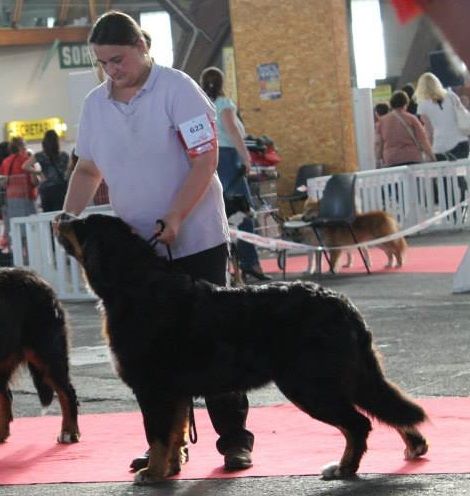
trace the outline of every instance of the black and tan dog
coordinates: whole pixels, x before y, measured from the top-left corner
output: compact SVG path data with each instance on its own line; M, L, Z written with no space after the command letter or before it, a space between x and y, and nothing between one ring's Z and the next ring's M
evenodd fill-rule
M75 391L70 381L69 372L67 334L67 326L64 311L53 290L45 281L32 272L17 268L0 270L0 442L4 442L10 434L10 423L13 419L12 410L12 395L9 386L14 371L22 364L27 364L42 405L47 406L52 402L54 390L58 397L62 412L62 428L57 440L61 443L72 443L78 441L80 435L77 420L78 403Z
M194 281L189 276L172 269L168 262L157 257L150 246L119 219L100 215L93 215L85 219L59 223L59 241L83 266L90 285L103 302L105 327L121 378L134 390L141 409L150 450L149 466L136 474L135 481L140 484L151 484L179 470L178 455L190 397L261 387L273 380L286 397L310 416L338 428L345 435L346 447L340 462L329 466L322 471L325 478L343 478L355 475L364 452L371 423L358 409L397 429L406 446L405 455L409 460L427 452L427 442L415 426L426 418L424 411L384 377L372 344L372 336L356 307L343 296L314 284L304 283L274 283L236 288L221 288L203 281Z

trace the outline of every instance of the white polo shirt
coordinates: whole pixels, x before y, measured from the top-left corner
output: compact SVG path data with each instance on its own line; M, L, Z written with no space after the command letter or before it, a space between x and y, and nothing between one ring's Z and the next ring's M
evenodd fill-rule
M178 70L154 65L145 84L127 105L112 99L110 81L105 82L90 92L84 100L75 152L80 158L93 161L101 172L109 188L111 204L116 214L132 227L139 234L147 240L154 233L155 221L166 215L175 195L189 172L190 163L177 132L179 125L206 113L213 122L215 114L213 105L200 88L190 77ZM215 173L207 192L184 221L176 241L171 247L173 257L177 258L193 254L217 246L229 240L228 224L225 215L221 183ZM166 249L158 245L158 252L166 255Z

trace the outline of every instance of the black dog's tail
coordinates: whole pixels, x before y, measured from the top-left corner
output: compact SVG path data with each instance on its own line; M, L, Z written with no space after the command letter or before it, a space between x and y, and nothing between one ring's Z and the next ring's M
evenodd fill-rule
M45 407L50 405L52 401L53 397L53 390L51 386L44 381L44 374L37 368L32 364L28 362L28 367L32 377L34 385L37 391L41 404Z
M383 373L378 357L378 352L374 349L370 332L366 330L364 335L364 329L360 332L362 343L360 343L362 358L362 362L359 380L359 385L356 392L355 403L367 412L381 421L392 426L411 426L423 422L427 418L423 409L412 400L405 395L398 387L386 379ZM361 320L360 325L364 328L366 324Z

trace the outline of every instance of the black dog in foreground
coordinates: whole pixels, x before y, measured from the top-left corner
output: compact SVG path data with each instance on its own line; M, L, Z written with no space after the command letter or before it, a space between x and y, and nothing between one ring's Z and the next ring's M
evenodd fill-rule
M150 484L180 470L178 454L189 403L191 397L260 387L273 380L288 399L312 417L338 428L345 435L346 447L340 462L326 467L323 472L324 478L345 478L355 474L364 453L371 422L358 409L395 428L406 443L405 458L412 459L427 452L427 442L415 426L427 418L422 408L403 395L398 388L385 379L372 345L372 337L357 309L345 297L314 284L298 282L227 288L218 287L203 281L196 281L172 268L168 262L156 256L152 248L119 219L101 215L92 215L87 218L59 223L59 241L83 266L90 285L103 302L105 326L112 351L116 357L120 376L134 391L142 411L147 440L150 446L149 466L136 474L135 483Z
M14 372L21 364L27 364L42 405L47 406L52 402L54 390L57 393L62 411L62 428L57 440L61 443L69 443L78 442L80 435L77 420L78 403L75 391L70 381L69 372L67 334L67 326L64 311L53 290L45 281L32 272L17 268L0 269L0 443L5 441L10 433L9 427L12 420L12 396L9 383Z

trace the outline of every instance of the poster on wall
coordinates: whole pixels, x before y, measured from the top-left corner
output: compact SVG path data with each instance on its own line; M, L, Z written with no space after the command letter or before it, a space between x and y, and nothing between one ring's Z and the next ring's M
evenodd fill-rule
M260 98L263 100L272 100L279 99L282 95L281 91L280 74L278 63L267 63L258 65L257 68L258 78L260 90Z

